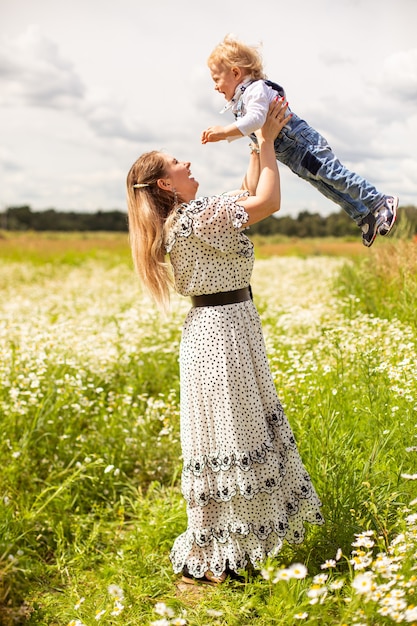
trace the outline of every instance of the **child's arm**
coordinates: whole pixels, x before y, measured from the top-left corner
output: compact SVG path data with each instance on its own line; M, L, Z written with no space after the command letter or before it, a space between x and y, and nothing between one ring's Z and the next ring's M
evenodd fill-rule
M237 128L236 124L231 124L227 126L214 126L210 127L203 131L201 138L202 143L205 144L211 142L215 142L219 141L224 140L230 137L242 137L243 135L239 129Z

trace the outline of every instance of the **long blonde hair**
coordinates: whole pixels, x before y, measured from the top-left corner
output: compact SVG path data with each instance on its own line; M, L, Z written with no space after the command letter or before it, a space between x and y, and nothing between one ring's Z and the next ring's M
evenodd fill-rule
M129 238L134 266L137 273L145 286L161 309L166 309L169 302L169 289L172 282L170 267L165 258L164 236L166 229L167 218L171 215L176 202L175 194L171 191L162 189L157 184L157 180L166 176L167 162L163 153L156 151L151 151L140 156L132 166L127 177L127 195Z
M257 80L266 78L263 68L263 63L261 53L257 47L245 44L229 34L225 36L222 42L215 47L208 58L207 63L209 66L213 64L218 64L227 69L234 67L238 67L244 70L252 79Z

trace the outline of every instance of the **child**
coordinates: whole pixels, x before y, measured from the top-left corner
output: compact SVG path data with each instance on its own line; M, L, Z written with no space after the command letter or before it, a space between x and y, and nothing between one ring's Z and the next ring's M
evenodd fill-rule
M343 166L332 151L325 138L295 114L291 112L291 121L284 127L275 141L275 152L277 160L285 164L295 173L312 184L325 196L340 205L362 230L362 241L365 246L371 247L378 233L383 236L388 235L396 221L398 198L384 195L366 180ZM213 51L208 59L208 65L217 91L223 94L228 102L222 112L231 109L235 117L235 123L225 126L213 126L202 132L202 143L214 142L226 139L230 141L243 136L250 136L256 141L253 133L263 125L268 111L269 104L275 97L286 98L283 87L266 79L263 70L261 56L255 47L246 45L230 36L226 36L223 41ZM251 149L257 153L256 143L251 143Z

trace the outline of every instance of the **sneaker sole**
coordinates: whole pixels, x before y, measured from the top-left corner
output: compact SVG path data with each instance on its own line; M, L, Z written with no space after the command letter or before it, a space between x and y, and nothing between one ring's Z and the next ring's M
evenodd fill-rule
M362 242L364 246L368 248L371 247L375 240L377 235L378 235L378 231L377 228L374 232L373 238L369 241L365 240L363 236L362 238Z
M395 201L396 201L392 211L393 215L393 218L390 226L388 230L384 230L383 232L379 229L378 228L378 233L382 236L386 236L390 233L392 229L395 224L397 217L397 210L399 202L399 198L395 196Z

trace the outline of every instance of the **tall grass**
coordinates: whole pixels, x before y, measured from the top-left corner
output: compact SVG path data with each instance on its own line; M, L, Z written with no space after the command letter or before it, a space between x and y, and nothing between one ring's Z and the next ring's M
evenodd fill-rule
M0 307L0 415L2 431L0 442L0 624L53 624L194 625L345 624L417 623L413 602L416 575L417 528L415 519L417 411L416 330L413 304L414 248L401 243L373 247L369 255L355 262L320 255L258 259L253 282L256 303L262 316L269 359L276 386L296 436L300 452L321 497L326 525L308 530L304 545L285 546L278 558L265 563L260 576L214 588L183 589L173 573L167 556L174 539L186 526L186 513L179 485L180 477L178 351L182 321L190 304L174 295L171 315L163 320L137 283L121 246L117 254L106 238L83 248L82 263L77 256L77 238L62 240L54 255L34 245L27 258L14 256L12 240L0 263L1 302ZM399 285L407 285L408 296L399 292Z

